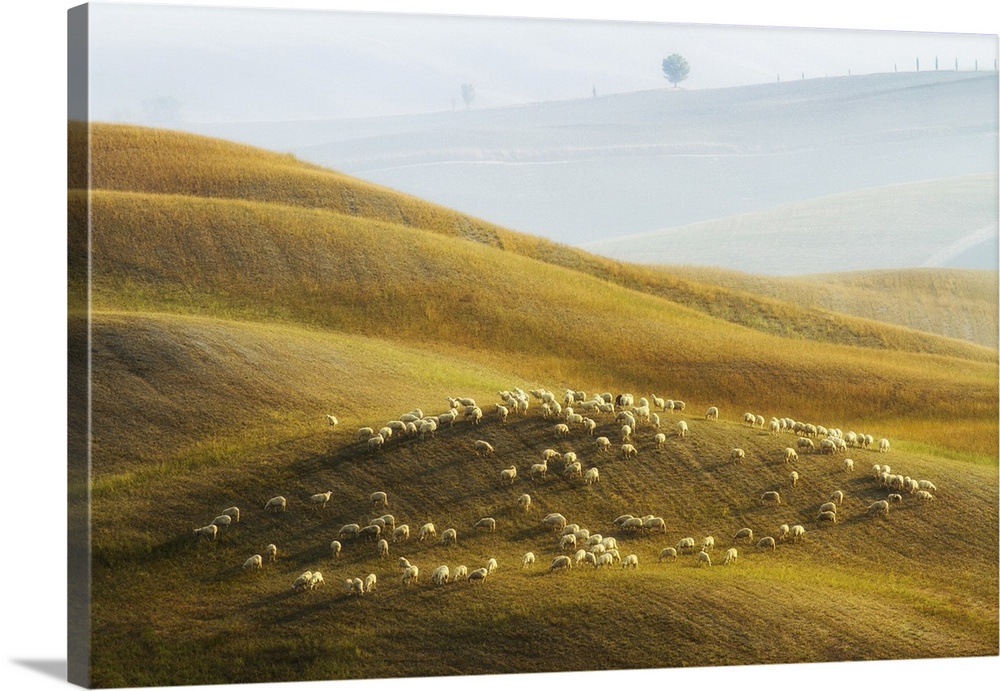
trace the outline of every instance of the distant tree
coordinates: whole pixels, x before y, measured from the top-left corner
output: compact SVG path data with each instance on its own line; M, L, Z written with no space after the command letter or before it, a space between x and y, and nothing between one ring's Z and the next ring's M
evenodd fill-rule
M471 83L461 84L461 91L463 100L467 108L468 108L475 97L475 86Z
M672 83L675 89L679 83L687 78L691 69L685 58L675 53L662 60L662 70L666 79Z

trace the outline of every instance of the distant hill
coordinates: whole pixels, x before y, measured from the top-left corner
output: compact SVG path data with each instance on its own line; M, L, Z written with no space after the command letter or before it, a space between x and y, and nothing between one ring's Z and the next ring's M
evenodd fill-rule
M491 110L479 109L380 119L309 122L187 125L191 130L283 151L521 231L576 245L662 228L673 228L848 192L896 184L996 172L998 82L995 72L930 71L812 79L711 90L658 90ZM884 267L882 255L868 254L864 264L830 266L831 270ZM753 263L724 265L742 271L756 271ZM709 254L699 265L721 263Z
M690 225L613 238L584 244L586 250L627 261L646 263L713 265L723 267L743 266L748 272L771 275L818 273L828 270L860 270L876 265L886 268L930 267L959 267L997 270L998 255L998 178L994 173L925 181L851 192Z

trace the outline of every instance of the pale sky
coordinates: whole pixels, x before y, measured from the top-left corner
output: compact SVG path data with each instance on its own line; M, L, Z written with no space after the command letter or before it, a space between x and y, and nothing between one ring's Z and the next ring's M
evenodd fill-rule
M663 58L677 51L692 65L685 89L703 89L813 77L913 70L919 58L921 70L954 68L956 58L960 69L992 69L997 56L997 39L992 35L856 30L760 28L637 21L649 15L625 12L610 16L616 21L489 18L426 13L463 11L429 3L397 4L426 14L365 13L336 11L95 3L91 5L91 115L93 119L156 123L337 119L438 111L462 106L460 84L474 83L476 108L502 107L521 103L575 98L659 88L668 85L659 67ZM351 2L310 3L315 7L353 9ZM595 14L559 12L552 6L547 16L587 17ZM358 4L385 10L387 3L368 2ZM270 2L274 8L294 3ZM480 12L491 3L473 5ZM508 11L518 13L517 2Z

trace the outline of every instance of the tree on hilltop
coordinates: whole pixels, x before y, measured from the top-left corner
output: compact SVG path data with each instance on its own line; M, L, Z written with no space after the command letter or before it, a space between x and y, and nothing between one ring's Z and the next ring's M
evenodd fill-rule
M662 68L665 78L669 80L677 89L677 85L688 77L690 70L690 66L684 57L679 54L675 53L662 60Z
M475 86L471 83L461 84L461 91L463 100L467 108L468 108L475 97Z

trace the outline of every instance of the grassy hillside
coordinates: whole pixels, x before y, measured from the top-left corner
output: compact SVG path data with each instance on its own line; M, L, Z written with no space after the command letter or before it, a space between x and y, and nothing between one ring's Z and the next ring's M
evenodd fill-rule
M406 232L414 228L486 244L506 252L583 273L628 288L664 298L730 322L772 334L819 341L992 360L993 354L948 341L851 317L678 276L671 273L610 260L540 238L517 233L416 199L284 156L226 142L174 132L119 126L93 125L91 137L94 149L92 179L93 188L106 191L129 191L170 195L173 199L132 204L130 215L120 213L106 223L147 226L152 223L176 225L170 215L182 197L254 201L296 208L314 208L386 223ZM70 124L70 148L80 156L83 143L79 124ZM85 185L85 179L71 171L70 188ZM79 210L82 197L71 198L71 212ZM131 230L114 230L118 237L129 237ZM151 209L164 204L164 211Z
M70 352L91 349L91 482L70 485L71 498L91 498L93 684L99 687L942 656L997 654L997 350L822 310L606 260L493 226L281 156L173 133L97 126L92 191L68 193L71 230L90 225L92 323L70 314ZM493 412L498 390L538 387L655 394L687 402L688 438L669 434L680 414L660 413L667 441L657 449L648 423L636 430L637 459L599 455L589 434L557 437L535 402L527 415L501 423ZM806 454L793 467L781 459L791 436L777 438L738 423L745 409L889 437L891 454L851 449L858 471L847 474L841 457ZM554 536L538 527L541 516L555 511L596 532L615 535L641 567L548 574L545 567L558 552ZM458 546L412 540L390 545L390 560L379 560L371 543L347 541L340 559L328 550L341 525L373 517L367 498L378 489L390 493L389 512L415 530L426 521L459 530ZM424 439L393 437L377 455L356 439L359 426L379 426L416 407L437 415L456 396L475 396L487 414L479 427L464 421ZM934 481L938 500L919 504L911 495L884 520L865 516L865 506L888 493L875 484L870 465L889 461L897 472ZM737 566L720 567L721 553L741 526L771 536L781 523L806 525L807 539L766 552L742 545ZM600 484L562 477L556 461L544 483L527 480L528 467L546 447L577 452L583 465L600 467ZM658 565L658 550L686 536L716 536L715 567L698 570L692 556ZM501 566L484 584L429 585L430 572L441 563L479 568L492 555ZM666 535L618 535L609 522L623 512L663 516ZM232 504L242 508L242 520L213 541L196 541L191 532ZM816 510L835 488L847 493L837 525L816 525ZM243 561L273 542L280 558L257 574L242 571ZM342 580L376 573L378 592L348 598ZM326 586L296 595L290 584L304 569L323 571ZM403 555L422 568L418 584L404 588L394 564ZM620 423L605 415L594 433L618 440ZM263 504L277 494L288 498L287 513L265 514ZM487 514L498 520L497 533L475 533L473 523ZM768 490L781 490L783 505L765 508L756 500ZM499 470L514 464L520 473L513 487L499 484ZM493 443L496 454L478 458L471 449L478 438ZM535 499L530 513L520 513L513 502L525 490ZM328 508L308 506L311 494L332 490ZM528 549L540 557L535 570L516 568ZM735 446L746 449L746 464L728 463ZM709 404L722 408L720 422L703 420ZM71 233L71 252L83 251L81 233ZM787 486L791 467L802 475L797 488Z
M487 409L497 387L518 385L511 374L454 357L313 330L175 316L101 313L95 322L95 402L98 458L115 448L137 452L155 448L163 462L99 464L93 492L95 686L485 673L997 654L997 469L897 450L887 455L853 449L858 471L845 474L841 459L804 454L794 466L782 462L782 448L792 440L742 426L728 413L718 423L689 415L690 435L655 448L648 424L636 432L637 460L597 454L591 437L578 431L559 439L536 407L504 424L489 412L478 428L463 421L427 439L393 440L375 457L353 438L357 424L380 424L415 405L441 413L445 395L474 395ZM619 538L621 554L638 554L638 571L585 569L549 575L545 567L560 552L553 534L540 528L540 517L555 511L586 528ZM378 559L372 543L346 540L339 560L328 551L342 524L369 521L368 494L387 489L396 522L458 529L459 545L447 548L433 542L392 543L388 560ZM884 520L865 516L867 503L885 495L867 470L873 462L891 462L896 471L936 482L938 501L922 504L909 497ZM585 467L599 466L602 480L592 487L560 476L557 461L545 482L529 482L526 468L547 447L576 451ZM758 536L774 535L779 523L803 523L806 539L768 553L743 545L736 566L719 565L737 529L750 526ZM686 536L716 536L715 567L698 570L693 556L657 564L659 550ZM429 573L439 564L478 566L495 556L501 567L481 588L467 582L431 587ZM662 515L668 527L664 535L628 536L611 529L610 520L623 513ZM241 520L212 543L193 540L190 531L234 503L242 509ZM834 488L847 493L837 525L820 526L811 519ZM352 599L341 591L343 579L369 573L379 578L378 592ZM239 566L270 542L279 546L279 560L255 575ZM323 571L326 586L294 595L290 583L305 569ZM403 588L394 561L404 555L422 568L419 584ZM289 498L286 514L265 514L262 504L277 493ZM486 514L499 521L496 534L476 533L471 524ZM493 457L478 458L471 449L474 439L487 439L498 449ZM330 506L321 510L306 505L310 494L333 489ZM774 488L785 498L781 507L761 507L756 498ZM521 472L513 487L499 484L499 470L513 463ZM520 570L520 556L529 549L539 557L535 569ZM320 413L333 408L343 424L331 432ZM729 450L738 445L748 452L744 465L729 463ZM606 416L594 434L615 435L619 426ZM527 515L514 507L522 491L535 499ZM148 423L165 418L177 421L178 428L162 431ZM106 433L120 411L129 419L123 430ZM786 477L793 466L803 477L793 490ZM181 414L184 409L211 412L211 420ZM190 433L213 442L184 446ZM614 616L592 604L614 601ZM528 654L544 643L548 655Z
M995 271L916 269L869 271L789 277L778 277L701 267L670 266L664 270L676 275L784 301L794 301L803 306L832 311L969 341L991 348L997 348L998 320L997 301L999 276Z
M879 265L903 268L917 266L949 266L949 261L975 248L980 250L980 259L972 266L996 269L997 199L997 177L995 173L951 177L848 192L682 226L670 227L586 243L585 249L622 260L656 264L712 264L722 266L750 266L753 273L784 275L822 273L834 256L838 267L858 270L870 265L869 256L880 256Z

